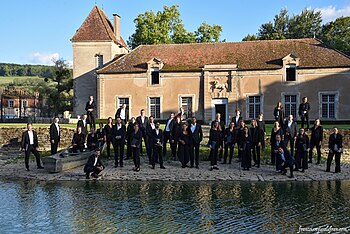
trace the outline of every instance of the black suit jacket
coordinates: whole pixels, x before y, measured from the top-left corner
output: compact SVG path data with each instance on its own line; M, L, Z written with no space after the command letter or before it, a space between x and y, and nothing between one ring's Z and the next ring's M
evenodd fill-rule
M118 131L117 128L117 124L115 124L114 126L113 124L112 133L113 141L115 141L115 140L124 142L126 137L126 129L125 125L121 124L121 127ZM118 136L122 137L120 139L116 139L117 135Z
M342 143L342 135L338 133L339 134L334 134L334 133L330 135L329 140L328 148L332 150L334 150L335 143L336 145L337 143L338 149L340 148L343 148Z
M83 121L84 120L79 120L77 124L77 127L81 127L82 131L82 132L86 137L88 132L87 127L88 122L86 119L85 123L85 127Z
M22 137L21 148L25 150L28 150L29 144L30 146L30 141L29 137L28 130L26 131L22 134ZM34 145L33 143L34 148L37 148L38 146L38 140L37 133L35 131L31 131L33 132L33 137Z
M264 133L262 129L257 126L258 127L251 127L250 130L252 141L254 143L260 143L258 142L262 143L264 140Z
M85 110L87 111L87 113L88 117L89 115L93 115L95 108L96 108L95 101L92 101L91 105L89 100L86 104ZM92 112L87 110L89 109L93 109L93 110Z
M94 169L95 158L95 154L92 154L88 159L88 160L84 167L84 172L92 172ZM102 162L100 158L101 157L98 157L97 162L95 166L95 167L100 166L102 166L104 169L105 167Z
M311 138L310 142L313 144L319 144L319 142L322 142L323 138L323 128L322 126L318 126L316 129L316 126L313 126L311 129Z
M146 133L147 137L152 138L154 128L153 130L151 124L152 123L148 123L146 127Z
M294 120L292 123L290 129L288 126L288 120L287 120L284 125L285 128L284 133L286 135L288 135L293 138L296 137L297 133L297 124Z
M225 128L225 124L224 121L220 120L219 124L221 128L221 132L224 132ZM213 128L214 123L218 120L213 120L211 124L211 128Z
M157 136L156 129L153 129L152 132L152 139L154 144L160 143L160 145L163 145L164 137L163 132L160 128L159 131L158 135Z
M239 117L237 122L236 120L236 116L234 116L233 118L232 116L231 122L234 122L235 123L235 127L238 128L239 126L240 121L244 119L240 116Z
M139 115L136 119L136 121L139 125L140 129L144 132L142 133L145 133L146 127L148 123L148 117L145 116L144 121L144 123L142 123L141 115L140 117Z
M198 144L202 141L203 137L203 135L202 128L200 124L196 123L196 127L193 133L192 134L191 127L193 125L189 125L188 130L189 133L191 137L191 143L194 144Z
M125 110L125 121L129 121L129 111L127 107ZM116 118L121 116L120 115L122 108L118 108L116 114L115 115L115 119L118 119Z
M310 109L310 105L307 101L306 103L302 103L299 105L299 109L298 112L299 116L303 116L304 114L304 112L305 110L307 115Z
M54 140L55 144L56 143L60 142L60 135L56 127L55 123L52 123L50 126L50 141ZM60 126L59 127L60 129Z

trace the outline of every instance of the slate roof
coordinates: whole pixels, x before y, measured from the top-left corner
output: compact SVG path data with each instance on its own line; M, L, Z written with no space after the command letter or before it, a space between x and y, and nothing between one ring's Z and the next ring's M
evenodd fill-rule
M326 46L320 41L316 39L289 39L287 40L268 40L237 42L208 43L172 44L144 45L139 46L128 54L116 59L103 68L97 71L100 73L123 73L146 72L147 68L147 62L154 58L160 59L164 64L162 71L201 71L204 65L219 64L237 64L239 70L281 69L282 65L282 59L289 54L296 54L300 59L299 68L319 68L350 67L350 57L340 52Z
M104 12L104 11L99 8L96 4L91 11L88 16L72 38L71 39L72 42L91 41L98 41L111 40L120 45L124 47L128 47L125 42L121 36L119 40L115 37L113 25Z

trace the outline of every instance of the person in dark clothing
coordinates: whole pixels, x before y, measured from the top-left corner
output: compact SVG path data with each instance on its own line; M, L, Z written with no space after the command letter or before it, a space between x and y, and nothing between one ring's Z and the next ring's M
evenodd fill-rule
M122 104L120 108L118 108L116 113L115 116L115 120L118 117L120 117L122 121L123 126L124 124L125 126L129 119L129 111L125 103L123 104Z
M296 148L296 155L295 160L296 158L295 169L298 172L301 167L303 173L308 167L307 160L308 162L307 156L308 158L309 143L309 139L307 135L305 134L305 130L302 128L300 128L299 133L296 139L295 150Z
M131 157L132 159L132 148L130 142L131 144L131 135L134 130L134 126L136 122L135 118L133 116L128 123L126 136L127 138L127 151L126 160L130 159Z
M191 136L190 149L190 167L193 167L195 162L195 164L197 169L199 168L199 152L200 142L201 142L203 138L203 134L201 125L197 123L197 120L195 116L193 116L191 125L189 128L190 131L189 132Z
M103 128L103 124L101 123L99 123L99 128L96 132L96 133L98 140L98 146L101 150L105 142L104 139L105 133Z
M178 153L179 161L181 162L182 166L182 168L188 167L187 163L189 162L190 152L190 141L191 141L189 132L188 131L188 125L186 122L182 124L182 128L180 134L179 132L178 141Z
M280 167L280 166L282 162L278 156L277 154L278 152L278 148L281 147L283 147L285 149L284 141L283 143L281 135L277 134L275 137L274 143L275 144L271 145L271 153L275 154L274 155L276 167L276 170L277 172L283 170Z
M148 118L145 114L145 110L143 109L141 109L140 114L141 115L136 118L136 122L138 123L139 127L140 131L141 129L143 141L147 152L147 146L146 131L146 127L148 123ZM140 154L143 155L142 141L141 140Z
M254 163L253 166L260 167L260 158L262 142L264 141L264 133L262 129L258 127L257 122L255 119L252 119L251 122L250 135L251 133L252 147L253 159Z
M239 150L243 134L244 128L245 126L246 128L246 125L243 119L241 122L240 120L239 126L237 130L236 140L238 148L238 162L241 162L242 157L241 155L242 151L240 150Z
M76 131L76 133L74 133L72 141L72 151L75 153L79 152L78 151L78 149L81 153L83 151L85 142L85 136L82 132L82 131L81 127L78 127Z
M277 120L274 124L274 126L271 131L270 139L271 151L271 164L274 165L275 165L276 157L276 152L273 150L277 150L276 145L276 135L280 135L281 138L283 134L283 132L278 121Z
M290 154L288 150L286 150L283 146L279 146L277 152L277 157L279 158L278 162L279 160L281 162L279 166L280 170L281 172L282 170L282 175L286 175L287 171L286 168L289 168L290 170L290 176L288 177L292 178L294 177L293 172L294 159L293 158Z
M233 122L231 122L229 127L225 129L224 140L224 160L222 164L226 164L228 155L229 154L229 162L227 163L231 164L234 153L234 146L236 143L236 132L235 123ZM231 152L228 153L228 150L229 151Z
M263 116L263 113L260 113L257 120L257 124L259 128L263 131L264 135L264 140L263 140L261 145L261 149L264 150L266 146L265 145L266 128L265 123Z
M110 151L110 147L113 140L112 132L113 126L113 121L112 117L110 117L107 119L107 123L104 127L104 141L106 142L107 150L107 155L109 161L111 158Z
M95 129L95 118L94 111L96 108L95 102L93 96L91 95L89 96L89 100L86 104L85 110L86 110L87 119L87 123L89 123L90 127L90 131L92 127L93 128Z
M223 154L223 144L225 129L225 121L221 119L221 115L220 113L216 113L215 117L215 121L214 119L211 124L211 129L216 121L217 123L218 121L220 128L221 136L221 140L222 141L218 142L220 146L219 149L218 160L221 161Z
M33 153L36 159L37 167L39 169L43 169L44 167L43 168L41 164L40 155L38 151L37 150L38 144L38 140L37 133L32 129L32 125L33 124L29 123L27 125L27 130L22 134L21 149L24 150L25 154L25 166L27 171L29 171L29 157L31 153Z
M81 118L77 123L77 127L81 127L82 134L85 136L84 143L85 143L88 132L88 128L87 125L88 123L87 118L87 114L85 114L82 116L82 120Z
M210 155L211 165L210 170L216 169L217 170L219 169L217 165L217 161L218 153L219 148L223 148L222 147L220 144L220 143L222 140L222 136L221 129L220 125L218 121L216 121L211 125L213 125L210 131L208 144L210 148Z
M243 169L244 170L249 170L250 167L251 169L251 157L252 141L251 136L249 132L249 129L246 125L243 129L243 133L241 136L240 144L239 149L241 152L241 166Z
M165 157L166 155L167 147L166 145L168 141L169 141L171 152L171 158L174 160L176 160L176 155L174 151L174 144L171 143L171 136L173 129L173 128L175 124L175 119L174 121L175 114L173 113L171 113L169 118L166 123L165 127L163 131L164 136L163 149L163 156Z
M243 119L241 115L240 116L240 112L241 114L240 109L237 108L235 111L235 115L236 116L232 117L231 122L234 122L235 126L239 126L239 124Z
M57 153L58 146L60 141L60 127L58 123L59 123L59 118L55 117L53 122L50 126L50 137L51 151L51 155L53 155Z
M120 117L117 117L116 122L112 129L112 133L113 141L112 140L114 151L115 167L118 167L118 157L119 159L119 166L122 167L123 167L124 148L126 135L126 128L124 124L122 124L122 121Z
M304 128L305 120L307 125L306 130L309 130L309 117L310 105L308 101L307 97L303 97L302 99L302 103L300 103L298 113L301 118L301 128Z
M154 143L153 140L153 131L155 128L154 117L150 115L148 123L146 126L146 132L147 150L147 155L149 160L149 164L151 164L152 163ZM158 158L155 158L155 163L158 163Z
M178 142L182 129L181 118L180 116L176 116L174 125L172 129L171 136L171 143L173 146L172 152L173 152L175 156L174 160L176 160L176 156L179 160L180 159L179 157L178 146L179 146Z
M290 152L293 157L294 153L294 145L297 134L297 124L293 119L293 115L289 115L288 120L286 120L284 127L284 135L285 147L287 147L289 141L290 147Z
M310 152L309 150L309 163L312 163L312 159L313 151L314 147L316 147L317 153L317 164L320 164L321 156L321 149L323 138L323 127L321 126L320 119L316 119L314 125L311 129Z
M130 138L131 145L133 158L135 167L134 168L133 170L137 172L141 171L140 170L140 150L142 138L142 133L140 129L139 130L139 126L136 122L134 125L134 131L132 131Z
M163 131L158 127L160 127L160 123L158 121L155 125L155 129L152 130L152 134L149 140L153 142L153 146L152 144L153 150L153 155L151 159L152 169L155 169L156 158L159 162L160 166L161 169L165 169L164 165L163 164L163 149L162 151L164 137L163 135Z
M87 142L87 148L91 151L96 149L97 147L98 149L98 138L96 133L95 132L94 128L91 128L89 135L88 133Z
M95 148L95 153L90 156L85 166L84 167L84 171L86 174L86 179L90 179L90 174L91 172L91 176L95 178L98 178L98 174L102 171L103 171L105 167L102 162L100 158L100 155L101 153L99 148Z
M274 109L273 116L274 114L275 120L279 122L281 128L283 129L284 126L282 125L285 123L283 123L285 116L283 106L281 101L279 101Z
M339 132L338 128L335 127L333 130L333 133L330 135L328 144L329 152L327 160L327 165L326 172L328 172L330 171L330 167L334 156L335 156L335 173L337 173L341 172L340 163L341 153L343 153L343 144L342 146L343 141L343 137Z

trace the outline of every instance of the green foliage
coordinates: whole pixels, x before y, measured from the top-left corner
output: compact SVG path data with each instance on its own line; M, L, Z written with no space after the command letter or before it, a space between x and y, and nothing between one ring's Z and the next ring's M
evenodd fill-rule
M185 29L181 19L180 18L180 13L177 4L170 7L164 5L163 10L156 13L152 11L147 11L143 14L138 15L134 22L136 26L135 32L129 37L128 44L132 49L142 44L158 44L181 43L206 42L213 41L218 41L222 31L222 27L218 25L209 25L203 22L196 32L189 32Z
M249 34L243 38L242 41L253 41L258 40L258 37L255 35L251 35Z
M349 52L350 50L350 17L341 17L333 21L326 24L322 27L321 39L329 46L344 52Z
M0 63L0 76L32 76L49 78L53 78L54 74L54 67L50 66L40 65L24 65L16 64Z

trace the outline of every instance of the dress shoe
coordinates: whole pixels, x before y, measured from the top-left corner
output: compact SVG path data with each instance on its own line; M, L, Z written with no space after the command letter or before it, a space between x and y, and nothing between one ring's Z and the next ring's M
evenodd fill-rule
M212 167L216 170L218 170L220 169L216 166Z
M167 169L163 166L160 166L160 169Z
M321 164L320 163L319 160L316 164L317 165Z
M120 164L120 167L123 167L123 164Z
M294 175L289 175L291 176L287 176L290 178L294 178Z
M194 167L197 169L199 169L199 166L197 165Z
M155 169L155 165L152 165L151 169Z
M212 171L214 168L212 165L209 170Z
M312 160L308 160L308 163L312 163Z
M304 173L305 171L305 169L302 169L301 172Z
M86 179L90 179L90 178L89 174L86 174Z
M28 171L30 171L30 169L28 168L25 169Z
M186 168L186 165L183 165L180 167L185 168Z
M95 178L98 178L98 175L94 173L92 173L91 176Z
M137 169L136 167L136 172L139 172L140 170L139 166Z
M38 166L37 169L44 169L44 167L42 166Z
M195 166L191 165L190 168L193 168Z
M296 169L292 169L295 171L299 171L299 169L295 168Z
M118 168L118 165L114 165L115 168Z
M327 169L326 172L330 172L331 171Z
M287 171L285 168L284 171L283 170L282 175L286 175Z
M228 162L224 161L220 164L228 164L226 163Z
M260 165L256 165L257 168L260 168Z
M252 167L256 166L256 164L255 162L252 166Z

